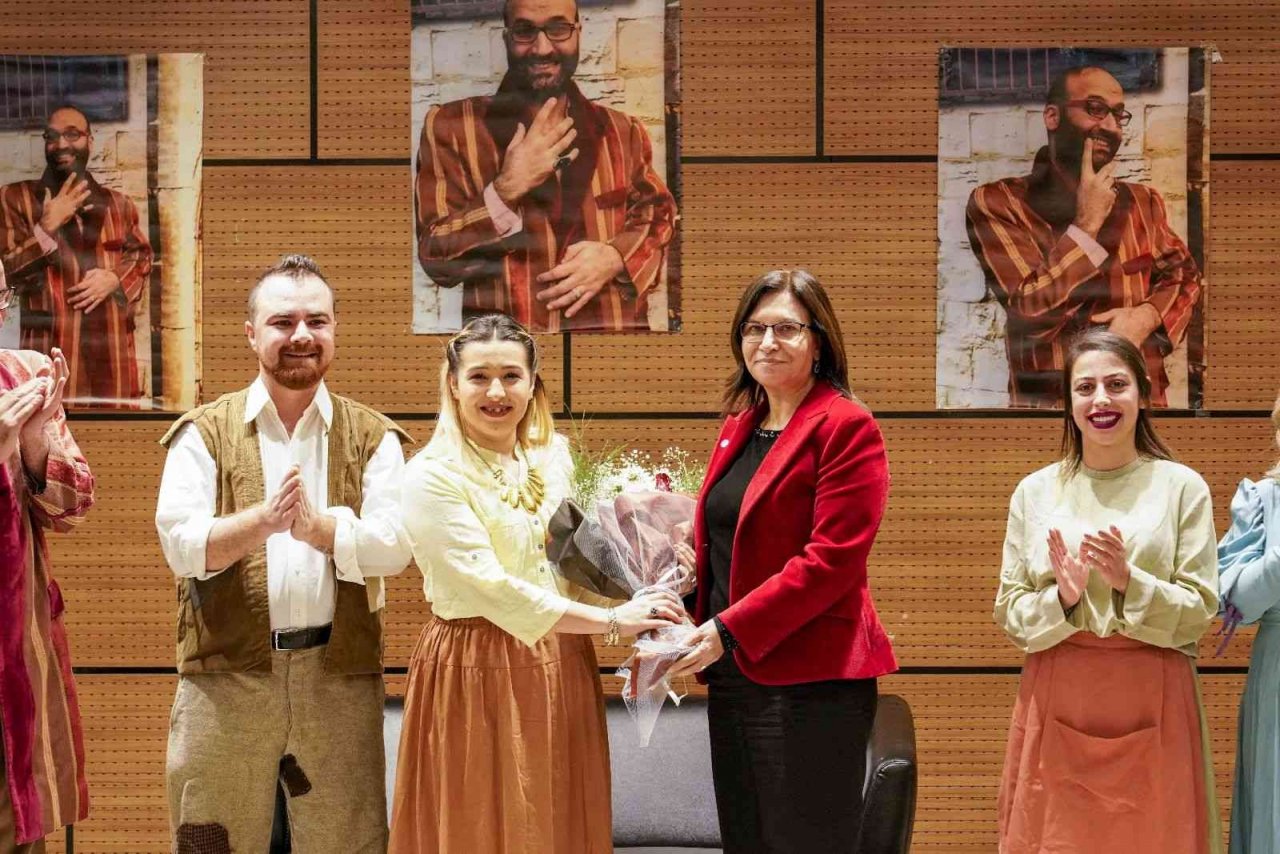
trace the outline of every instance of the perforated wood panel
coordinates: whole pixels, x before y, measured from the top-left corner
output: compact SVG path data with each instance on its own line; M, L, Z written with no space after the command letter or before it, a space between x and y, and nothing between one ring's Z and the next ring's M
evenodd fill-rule
M683 149L686 155L806 155L815 153L815 53L812 48L816 31L815 6L805 3L778 3L767 0L682 0Z
M255 0L251 2L207 2L203 0L122 0L108 3L91 0L6 0L0 8L5 25L0 28L0 53L131 53L194 52L205 53L204 142L206 158L307 156L309 128L309 53L307 0Z
M341 0L319 0L317 5L319 50L318 89L318 135L320 157L410 157L411 140L416 148L416 136L410 128L409 26L409 4L401 0L367 0L357 3ZM400 185L407 199L409 172L407 164L400 171Z
M572 346L573 406L584 411L717 411L720 388L732 365L728 334L739 295L750 281L767 270L784 267L807 267L827 286L839 315L857 391L876 409L931 409L934 397L935 255L935 179L933 166L914 164L795 164L695 165L685 167L685 276L684 331L678 336L575 336Z
M1224 60L1212 68L1212 149L1219 152L1274 152L1278 125L1274 108L1280 59L1274 28L1280 5L1274 2L1225 2L1209 4L1171 0L1141 0L1120 5L1087 0L1027 4L1002 0L968 0L960 3L831 0L825 3L826 153L886 154L935 153L937 146L937 48L941 46L1184 46L1215 43Z

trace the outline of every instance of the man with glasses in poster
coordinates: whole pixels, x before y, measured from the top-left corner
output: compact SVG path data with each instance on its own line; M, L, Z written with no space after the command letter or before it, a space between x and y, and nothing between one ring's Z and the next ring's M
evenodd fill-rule
M590 102L572 81L578 62L582 26L575 0L508 0L504 8L504 41L509 69L494 96L467 98L431 108L424 121L416 165L415 198L418 260L435 285L463 287L462 320L496 311L507 313L534 331L648 329L647 296L666 281L666 249L673 235L677 213L673 197L653 167L651 140L638 119Z
M1117 79L1100 67L1078 67L1065 70L1052 80L1043 113L1049 143L1037 152L1031 174L997 181L977 187L968 201L967 220L971 245L985 272L989 289L1005 309L1011 407L1056 407L1062 405L1061 373L1065 351L1079 330L1102 325L1134 342L1144 354L1153 388L1152 405L1167 406L1168 379L1163 360L1185 336L1202 292L1201 272L1184 242L1171 229L1163 199L1151 186L1115 180L1115 158L1132 115L1124 108L1124 93Z
M66 356L69 372L65 395L69 405L137 408L142 394L135 349L134 313L149 280L153 251L132 199L99 183L87 170L94 137L88 116L75 106L62 106L51 111L43 134L46 168L41 178L0 186L0 259L21 299L20 326L22 348L48 354L58 347Z

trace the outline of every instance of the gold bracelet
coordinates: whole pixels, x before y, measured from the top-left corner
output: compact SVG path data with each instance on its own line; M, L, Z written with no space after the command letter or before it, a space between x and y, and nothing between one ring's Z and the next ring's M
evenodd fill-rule
M605 642L607 646L615 646L619 644L620 640L620 629L615 608L610 606L607 610L608 626L606 638Z

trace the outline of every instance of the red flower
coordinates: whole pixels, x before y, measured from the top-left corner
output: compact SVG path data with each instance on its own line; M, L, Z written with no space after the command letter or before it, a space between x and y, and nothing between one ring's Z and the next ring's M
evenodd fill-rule
M671 478L666 472L660 472L655 476L656 486L656 490L664 492L671 492Z

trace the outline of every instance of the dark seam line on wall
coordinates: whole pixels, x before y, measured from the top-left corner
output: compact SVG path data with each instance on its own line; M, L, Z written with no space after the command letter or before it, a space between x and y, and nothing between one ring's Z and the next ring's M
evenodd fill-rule
M842 154L822 154L818 155L686 155L681 158L681 163L693 165L792 164L888 163L934 163L938 160L935 155L885 154Z
M164 667L156 666L73 666L72 671L76 676L85 675L176 675L177 671L173 666Z
M825 0L816 0L815 19L815 151L817 156L823 156L825 145L825 46Z
M206 159L202 165L209 167L283 167L303 166L320 167L330 166L353 167L378 166L410 166L412 161L408 158L393 157L369 158L345 157L332 157L330 158L218 158Z
M1210 160L1227 161L1273 161L1280 160L1280 152L1272 152L1212 153L1210 155Z
M843 164L900 163L936 163L938 159L935 154L918 154L891 153L887 154L828 154L806 155L686 155L681 158L681 164L702 165L777 164ZM1210 154L1210 161L1280 161L1280 153L1239 153L1223 152Z
M310 50L309 62L310 84L310 128L309 143L310 157L313 162L318 158L318 13L317 0L309 0L309 28Z
M562 378L563 414L572 417L572 368L571 345L571 336L570 332L563 332L562 337L563 356L562 361Z
M1061 413L1053 410L928 410L923 411L873 410L877 420L904 420L1061 419ZM575 411L568 406L570 389L567 381L564 386L565 404L559 414L577 419L606 421L717 420L723 416L717 411ZM78 412L74 411L67 414L68 421L146 422L152 421L169 423L181 413L136 413ZM1154 413L1157 419L1270 419L1270 410L1260 410L1171 411ZM396 420L435 420L435 413L423 411L390 411L382 414Z

